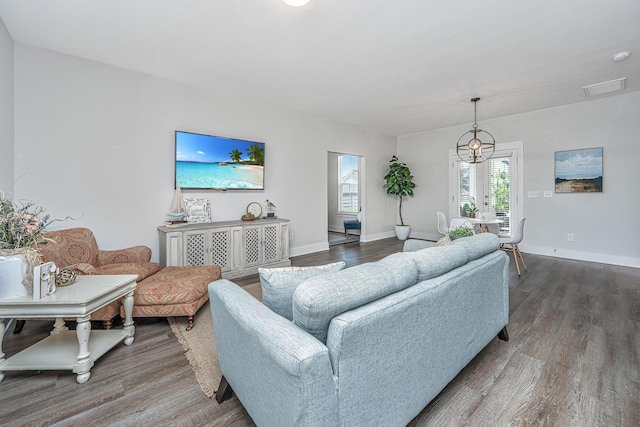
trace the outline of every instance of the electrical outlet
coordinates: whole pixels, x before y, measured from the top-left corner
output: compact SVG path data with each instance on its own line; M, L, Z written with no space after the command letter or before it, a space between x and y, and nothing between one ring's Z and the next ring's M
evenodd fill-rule
M290 232L289 240L292 241L296 240L295 239L295 234L292 232Z
M528 191L528 197L531 198L535 198L539 197L539 192L537 191Z
M574 234L569 233L568 235L567 233L567 239L568 241L573 242L574 240Z
M545 198L549 197L553 197L553 192L549 190L545 190L544 192L544 196Z

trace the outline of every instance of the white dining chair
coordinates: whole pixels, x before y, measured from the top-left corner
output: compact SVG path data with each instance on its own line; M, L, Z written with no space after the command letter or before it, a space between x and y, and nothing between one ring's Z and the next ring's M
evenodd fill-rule
M442 212L437 212L437 228L439 233L443 235L447 234L449 230L449 228L447 224L447 220L445 214Z
M526 264L518 246L519 242L520 244L523 239L524 235L524 226L526 218L523 218L519 223L512 238L500 238L501 244L499 248L512 253L515 261L518 274L519 277L521 273L518 258L519 258L525 270L527 270Z

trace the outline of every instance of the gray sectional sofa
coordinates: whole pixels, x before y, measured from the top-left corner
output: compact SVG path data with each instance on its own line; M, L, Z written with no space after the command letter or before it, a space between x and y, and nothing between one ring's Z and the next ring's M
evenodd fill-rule
M216 398L220 402L233 390L258 426L404 426L413 418L496 336L507 341L506 328L508 321L508 256L498 249L499 241L495 235L487 233L456 240L449 245L393 254L379 261L323 274L313 275L281 296L291 303L292 320L278 314L227 279L211 283L208 287L220 366L223 376ZM418 249L422 245L411 243L404 248ZM294 276L300 273L291 268L282 272L291 271Z

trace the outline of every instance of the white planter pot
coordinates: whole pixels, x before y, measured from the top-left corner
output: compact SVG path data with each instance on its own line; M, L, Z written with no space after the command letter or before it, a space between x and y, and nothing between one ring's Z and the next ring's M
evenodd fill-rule
M28 289L24 286L22 282L29 267L28 261L24 255L13 255L9 256L0 256L0 299L7 299L20 297L28 295Z
M396 225L395 227L395 231L396 235L399 240L405 240L408 238L410 231L410 226L408 225Z

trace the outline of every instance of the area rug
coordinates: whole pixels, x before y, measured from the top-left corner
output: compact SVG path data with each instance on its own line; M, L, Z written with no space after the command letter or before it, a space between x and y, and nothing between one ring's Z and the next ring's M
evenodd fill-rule
M187 324L186 317L169 317L168 322L173 332L183 347L186 356L195 374L196 379L205 395L209 398L213 397L222 375L219 366L211 313L209 302L208 300L198 311L195 317L194 326L190 331L186 331ZM261 301L261 287L259 282L242 287L248 292Z

